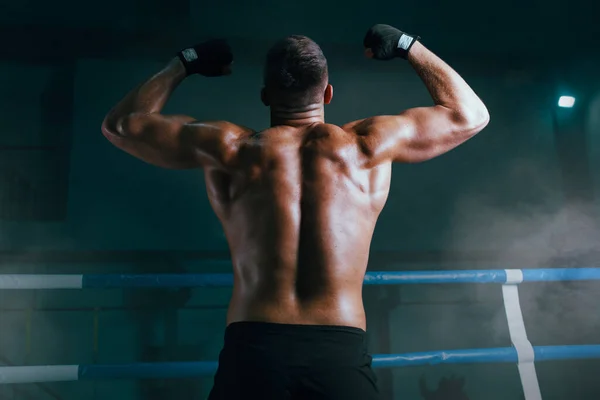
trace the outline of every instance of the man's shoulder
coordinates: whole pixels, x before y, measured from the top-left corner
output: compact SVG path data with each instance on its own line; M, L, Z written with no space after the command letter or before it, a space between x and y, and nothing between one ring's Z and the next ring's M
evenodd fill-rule
M360 136L354 126L327 124L322 124L319 128L324 134L332 140L341 143L349 144L352 143L356 143L356 139Z
M221 121L198 122L196 126L202 127L207 125L211 125L218 129L221 134L228 135L232 135L236 136L243 137L249 136L255 133L255 130L243 125L228 121L220 120Z

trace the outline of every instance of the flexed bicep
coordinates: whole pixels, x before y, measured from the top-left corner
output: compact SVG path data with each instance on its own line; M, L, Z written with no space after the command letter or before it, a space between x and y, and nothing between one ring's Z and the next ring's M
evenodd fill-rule
M109 129L103 125L103 133L110 142L122 150L150 164L169 169L188 169L197 168L210 164L224 166L230 163L236 148L237 141L248 129L225 121L205 122L200 122L186 116L167 116L159 114L146 114L136 113L125 117L117 123L115 129Z
M403 162L418 162L431 159L447 152L464 142L483 129L489 123L489 114L485 105L463 78L447 64L421 44L417 36L407 34L393 27L386 25L375 25L366 33L364 44L367 55L377 60L407 59L424 83L432 98L435 106L413 108L396 115L377 116L354 122L345 127L357 133L359 142L368 162L375 163L388 161Z
M439 156L455 148L470 138L482 128L480 125L469 126L458 113L442 106L435 106L410 109L398 115L382 116L368 118L356 124L354 128L359 136L361 146L371 162L376 164L384 161L411 163L422 162Z
M109 111L102 124L102 132L111 143L128 153L151 164L166 168L185 169L200 167L209 162L224 162L231 154L232 137L245 129L225 122L198 122L193 118L181 115L161 115L162 109L177 86L189 75L196 74L212 77L227 75L231 72L232 55L231 50L224 40L211 40L183 50L165 68L131 91Z

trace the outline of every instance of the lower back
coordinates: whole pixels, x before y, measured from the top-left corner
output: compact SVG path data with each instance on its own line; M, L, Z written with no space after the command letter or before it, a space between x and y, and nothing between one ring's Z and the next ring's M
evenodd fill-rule
M238 220L227 230L234 267L234 292L229 313L229 321L256 320L281 323L354 326L364 329L365 322L362 301L362 287L368 260L370 242L376 217L357 197L350 196L339 187L335 197L313 199L309 204L289 198L283 202L277 202L267 205L260 195L252 196L253 200L243 201L233 207ZM253 201L263 202L261 207Z
M362 279L359 289L353 288L331 291L321 298L314 298L307 302L295 297L293 292L283 293L279 290L252 289L245 285L243 289L235 287L228 311L227 324L243 321L257 321L287 324L316 325L328 325L349 326L366 329L366 322L362 299Z

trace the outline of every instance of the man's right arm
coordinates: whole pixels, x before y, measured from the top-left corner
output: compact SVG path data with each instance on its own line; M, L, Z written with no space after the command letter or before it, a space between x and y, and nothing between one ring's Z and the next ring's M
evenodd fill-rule
M446 153L469 139L482 130L489 123L489 114L484 104L458 73L418 41L411 48L407 58L426 86L434 102L434 106L409 109L396 116L377 116L354 122L343 128L353 130L359 135L360 145L369 159L370 165L388 161L410 163L425 161Z

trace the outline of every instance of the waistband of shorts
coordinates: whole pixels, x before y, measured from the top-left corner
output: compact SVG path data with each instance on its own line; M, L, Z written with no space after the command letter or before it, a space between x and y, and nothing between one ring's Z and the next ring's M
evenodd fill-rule
M366 336L366 331L357 327L338 325L323 325L301 324L287 324L267 322L257 321L242 321L238 322L234 322L228 325L225 331L225 336L236 336L239 334L246 335L255 333L256 334L320 334L332 333L349 334L362 338Z

